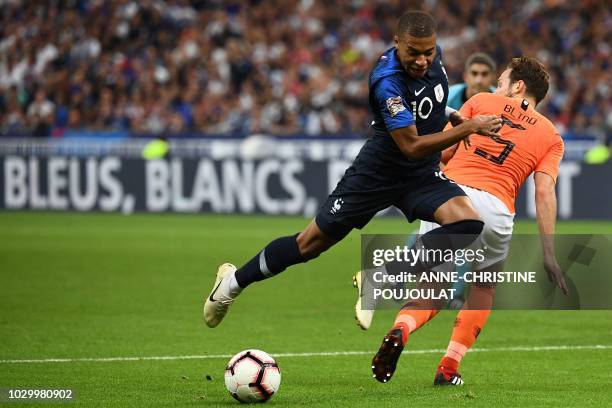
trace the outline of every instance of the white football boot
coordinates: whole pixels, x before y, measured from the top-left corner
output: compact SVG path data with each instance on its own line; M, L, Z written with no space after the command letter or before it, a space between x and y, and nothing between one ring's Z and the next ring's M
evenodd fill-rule
M359 327L364 330L368 330L372 322L374 313L373 299L367 299L366 296L372 292L364 291L363 284L368 282L362 282L362 271L358 271L353 277L353 285L357 290L358 298L355 307L355 319Z
M203 311L204 320L207 325L212 328L217 326L226 315L229 307L234 301L238 293L231 293L229 282L232 275L237 269L233 264L225 263L218 267L216 278L213 288L209 296L206 298Z

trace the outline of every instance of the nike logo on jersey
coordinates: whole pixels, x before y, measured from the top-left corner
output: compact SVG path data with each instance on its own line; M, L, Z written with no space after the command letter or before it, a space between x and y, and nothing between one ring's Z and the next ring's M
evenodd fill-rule
M420 91L415 91L415 96L419 96L426 87L425 85L424 87L419 90Z

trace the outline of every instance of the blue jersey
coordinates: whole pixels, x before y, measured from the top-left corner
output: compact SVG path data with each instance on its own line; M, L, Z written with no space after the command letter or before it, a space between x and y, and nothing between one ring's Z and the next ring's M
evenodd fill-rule
M365 144L357 159L356 164L362 163L381 172L405 176L416 173L429 172L438 166L440 155L439 153L420 159L407 159L390 135L390 131L415 124L419 135L426 135L442 131L447 121L445 111L448 94L448 79L441 60L441 50L437 45L435 57L425 76L421 78L412 78L406 73L397 56L395 47L388 50L380 57L370 74L369 81L369 102L373 117L372 125L373 135Z

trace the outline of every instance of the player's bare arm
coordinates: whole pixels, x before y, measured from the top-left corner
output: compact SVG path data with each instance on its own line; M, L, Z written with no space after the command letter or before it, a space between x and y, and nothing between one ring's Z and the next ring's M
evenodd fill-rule
M463 116L462 116L461 112L454 110L451 108L447 107L447 111L449 111L448 118L450 124L454 127L458 126L469 119ZM466 149L471 145L469 135L462 140L462 141ZM451 159L449 157L447 161Z
M447 107L446 110L449 122L454 127L459 125L465 121L468 119L464 118L459 111L455 110L451 108Z
M418 135L416 126L413 125L391 131L390 133L399 148L405 156L411 159L420 158L430 155L443 150L453 145L462 140L471 134L476 133L488 136L498 136L497 132L502 124L501 119L495 115L479 115L470 120L465 121L457 126L445 131L423 136Z
M535 172L534 176L535 186L536 216L541 239L544 258L544 266L550 280L554 282L560 287L564 294L568 294L567 286L561 269L558 264L554 249L553 236L555 228L557 209L557 202L555 190L555 180L549 175L543 172Z
M446 164L450 161L455 154L459 146L459 144L458 143L449 147L442 151L441 157L440 160L441 169L443 169ZM467 140L467 137L466 139L463 140Z

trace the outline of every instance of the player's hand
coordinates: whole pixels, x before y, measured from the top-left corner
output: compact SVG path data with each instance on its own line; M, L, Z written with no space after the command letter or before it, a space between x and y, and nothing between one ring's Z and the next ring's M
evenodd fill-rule
M449 116L449 121L453 127L457 126L468 120L468 119L462 116L459 111L453 111ZM471 145L469 138L469 135L462 140L465 149L467 150Z
M449 116L449 121L453 127L457 126L466 121L468 119L461 115L459 111L453 111Z
M557 261L554 257L544 258L544 266L547 273L550 281L556 283L566 296L568 294L568 289L561 269Z
M496 115L479 115L464 123L470 123L473 128L473 132L481 135L490 137L495 136L500 136L497 132L501 129L502 123L501 118Z

